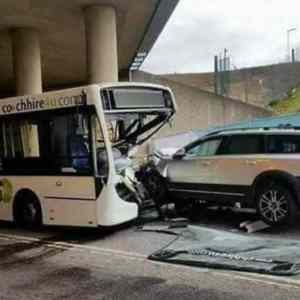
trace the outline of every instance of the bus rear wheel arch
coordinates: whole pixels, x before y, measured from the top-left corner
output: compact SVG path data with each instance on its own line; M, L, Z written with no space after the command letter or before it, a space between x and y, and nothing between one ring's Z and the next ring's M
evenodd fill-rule
M42 211L39 199L38 198L35 193L27 189L23 189L18 192L15 197L14 201L13 210L14 220L17 225L22 227L29 228L36 228L42 225Z

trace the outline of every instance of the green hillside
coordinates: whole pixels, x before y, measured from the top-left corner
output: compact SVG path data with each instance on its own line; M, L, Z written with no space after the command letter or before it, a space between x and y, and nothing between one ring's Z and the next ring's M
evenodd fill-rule
M287 98L279 101L274 101L270 103L271 108L273 109L276 114L282 114L298 112L300 111L300 87L298 87L291 90Z

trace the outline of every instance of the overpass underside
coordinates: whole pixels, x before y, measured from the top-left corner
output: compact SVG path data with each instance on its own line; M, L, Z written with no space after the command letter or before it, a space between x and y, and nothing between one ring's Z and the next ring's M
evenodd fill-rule
M71 0L67 1L55 0L2 0L0 4L0 69L0 97L8 96L40 93L44 90L93 83L118 81L120 74L125 74L133 64L140 64L147 55L177 4L178 0Z

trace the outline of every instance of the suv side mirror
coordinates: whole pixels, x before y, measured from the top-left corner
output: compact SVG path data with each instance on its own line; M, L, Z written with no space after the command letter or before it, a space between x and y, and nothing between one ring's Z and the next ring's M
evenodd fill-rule
M177 160L181 160L186 154L186 150L183 148L179 150L173 155L173 159Z

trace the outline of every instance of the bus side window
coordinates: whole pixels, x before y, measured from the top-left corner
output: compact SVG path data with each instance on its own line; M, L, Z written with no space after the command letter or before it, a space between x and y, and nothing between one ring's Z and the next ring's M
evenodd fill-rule
M89 119L88 115L72 112L63 114L55 112L45 115L36 115L35 119L25 116L21 119L7 119L0 121L1 126L0 139L0 171L16 174L36 174L40 175L72 173L87 175L93 171L92 164L90 144Z
M20 123L21 122L15 121L10 122L4 121L2 121L0 127L1 125L0 131L1 129L0 140L1 145L0 148L0 152L1 158L14 158L18 157L19 158L24 156L24 150L22 134Z
M49 135L51 142L51 155L54 159L58 167L62 173L76 173L81 174L86 173L90 173L92 169L91 164L89 144L89 139L88 116L79 113L73 114L71 113L52 117Z
M0 171L4 170L3 169L3 158L5 157L5 153L6 143L4 135L5 134L4 127L4 123L2 120L0 123Z
M27 120L25 121L21 121L17 127L19 131L16 137L15 142L20 144L23 146L23 150L22 148L24 158L31 157L40 157L40 143L38 133L38 125L36 122ZM21 141L17 141L19 140L19 136L21 137Z

